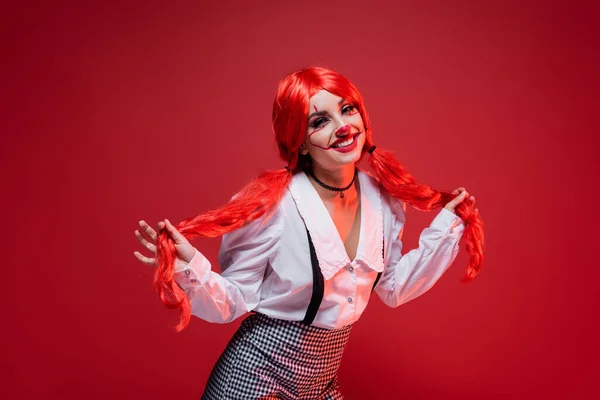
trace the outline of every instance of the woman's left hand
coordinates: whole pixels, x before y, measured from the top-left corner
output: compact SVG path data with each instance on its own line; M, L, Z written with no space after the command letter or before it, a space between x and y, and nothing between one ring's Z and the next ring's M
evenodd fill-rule
M463 201L468 198L469 198L471 202L475 203L475 198L474 196L470 196L464 187L459 187L459 188L453 191L452 194L454 194L459 195L454 198L454 199L447 203L445 207L444 208L454 213L455 213L455 208Z

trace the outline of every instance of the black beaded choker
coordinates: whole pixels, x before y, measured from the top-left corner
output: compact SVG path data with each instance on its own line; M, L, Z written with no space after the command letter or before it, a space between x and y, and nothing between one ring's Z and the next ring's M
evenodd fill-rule
M327 190L340 192L340 198L344 198L344 194L343 192L347 190L354 184L357 174L357 169L355 169L355 172L352 180L350 184L345 187L341 188L330 186L324 183L318 179L311 168L308 168L308 172L319 185Z

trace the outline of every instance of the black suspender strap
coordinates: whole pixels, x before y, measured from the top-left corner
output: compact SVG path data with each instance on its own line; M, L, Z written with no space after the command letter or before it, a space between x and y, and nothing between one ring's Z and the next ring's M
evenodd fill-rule
M303 321L304 324L309 325L313 322L324 295L324 278L320 269L315 249L308 230L307 231L310 250L311 261L313 276L313 289L310 303Z
M322 301L324 294L324 278L320 269L315 249L308 230L307 228L307 233L309 244L313 277L313 289L311 299L304 319L302 322L307 325L312 324ZM371 292L374 290L383 272L379 272L373 285ZM383 242L382 255L384 257L385 247L385 239Z
M379 272L373 285L373 286L371 291L372 293L375 288L382 274L382 272Z
M381 278L381 273L380 271L377 275L377 278L375 278L375 283L373 283L373 288L372 286L371 291L372 293L374 289L375 291L375 286L377 286L377 282L379 282L379 278Z

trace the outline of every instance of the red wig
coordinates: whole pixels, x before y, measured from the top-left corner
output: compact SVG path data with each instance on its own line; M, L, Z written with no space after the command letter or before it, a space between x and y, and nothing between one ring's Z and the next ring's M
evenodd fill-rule
M308 67L289 74L280 81L273 107L272 124L280 156L287 165L287 169L265 171L253 180L226 204L219 208L182 221L176 227L186 238L191 239L199 236L217 237L240 227L247 222L262 217L268 218L275 209L281 197L291 180L293 175L310 165L310 157L302 155L297 151L305 139L309 99L320 90L324 89L353 103L361 114L365 127L366 137L361 159L374 144L369 118L361 96L356 87L342 75L332 70L320 67ZM379 182L383 191L421 211L428 211L444 206L457 196L449 192L442 192L416 181L403 165L390 152L379 148L368 156L373 175ZM179 324L175 328L178 332L186 327L191 317L190 304L186 294L174 281L175 246L169 235L164 230L159 233L157 247L158 266L154 278L154 286L167 308L179 308L181 312ZM470 257L462 282L470 282L480 271L483 260L483 223L479 214L474 211L473 203L467 198L456 207L455 212L465 222L466 249Z

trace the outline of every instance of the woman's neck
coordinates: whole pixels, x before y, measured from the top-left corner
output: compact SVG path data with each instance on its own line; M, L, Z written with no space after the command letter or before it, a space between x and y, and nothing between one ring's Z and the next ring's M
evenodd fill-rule
M312 166L312 171L320 181L328 185L336 187L343 187L347 186L351 182L354 177L356 167L354 164L342 166L342 167L334 169L326 169L316 164Z
M358 182L358 177L354 177L356 170L356 166L352 164L333 170L325 169L315 164L311 167L314 174L318 180L327 185L339 188L347 187L354 179L352 186L343 192L344 196L342 199L339 191L332 191L323 187L316 182L312 176L310 180L311 183L315 188L317 192L324 201L333 201L337 203L352 204L358 200L359 187Z

